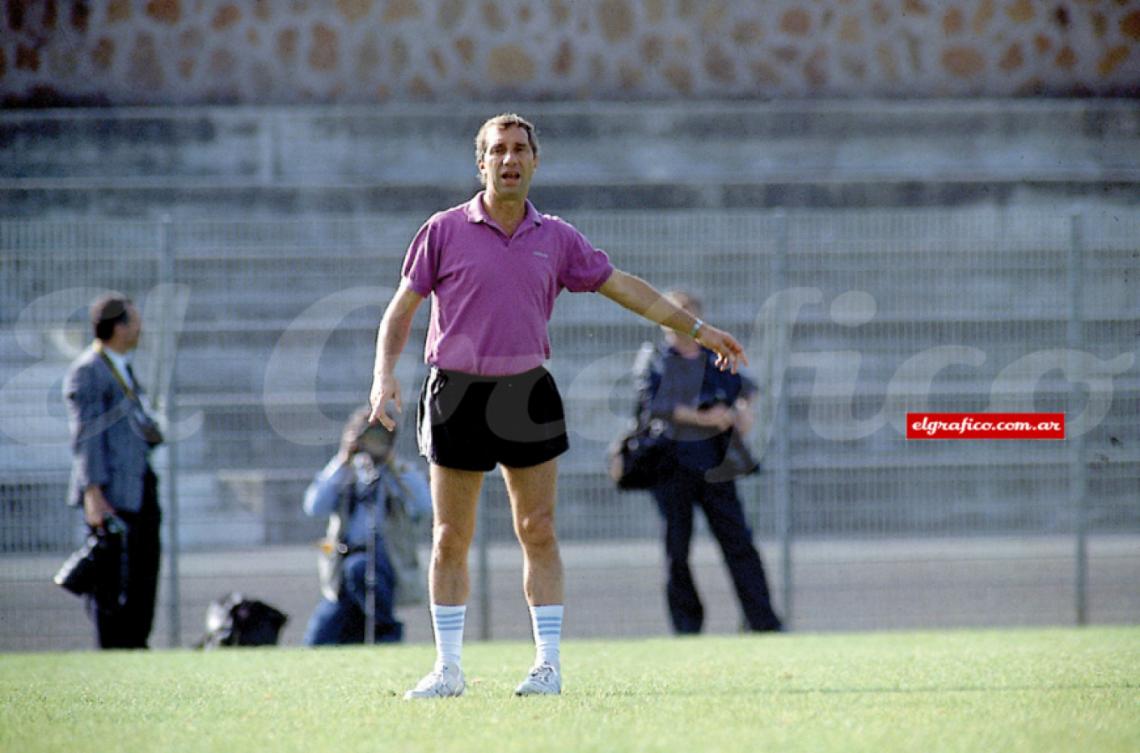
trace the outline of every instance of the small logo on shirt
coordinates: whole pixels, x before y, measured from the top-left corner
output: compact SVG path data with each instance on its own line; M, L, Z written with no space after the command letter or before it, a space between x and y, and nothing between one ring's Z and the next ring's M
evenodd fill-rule
M549 258L548 254L542 251L538 250L534 250L533 253L536 256L544 258Z

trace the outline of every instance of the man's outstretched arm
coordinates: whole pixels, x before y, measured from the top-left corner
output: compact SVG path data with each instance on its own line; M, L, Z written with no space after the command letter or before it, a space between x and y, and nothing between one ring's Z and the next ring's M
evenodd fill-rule
M740 343L728 333L700 320L669 300L649 283L636 276L615 269L607 281L599 288L598 292L637 314L653 322L673 329L683 334L692 335L696 327L695 339L703 346L715 352L718 356L716 364L722 371L730 369L734 374L740 364L747 365L748 361Z
M396 426L394 418L387 414L387 401L394 401L397 413L402 413L403 409L400 387L394 374L395 366L407 342L415 312L424 298L409 288L407 281L403 281L387 307L380 325L377 338L377 349L374 370L374 379L370 395L371 412L370 422L378 422L391 432Z

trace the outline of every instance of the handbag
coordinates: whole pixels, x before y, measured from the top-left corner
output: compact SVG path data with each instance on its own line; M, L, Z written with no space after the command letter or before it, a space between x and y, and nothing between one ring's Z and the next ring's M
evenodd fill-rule
M339 600L343 579L344 560L351 551L347 543L347 527L353 504L353 494L347 490L341 496L336 510L330 515L325 537L319 541L318 572L321 593L325 599L335 602Z
M78 596L93 595L108 603L108 597L118 597L120 589L125 580L125 555L123 543L123 525L110 517L101 531L89 533L82 545L67 558L53 577L53 583Z
M713 483L731 481L737 478L758 472L760 464L752 455L749 447L738 430L734 429L729 434L723 460L719 465L707 471L705 475L706 480Z
M164 436L156 421L146 412L142 405L137 402L132 405L128 413L128 419L137 432L144 440L150 448L156 447L164 442Z
M646 421L639 421L611 445L608 451L610 477L620 491L643 490L656 486L670 473L674 464L673 441L668 432L668 425L663 419L653 419Z
M200 649L213 649L229 646L264 646L277 644L280 632L288 620L288 616L276 608L262 601L246 598L241 592L231 592L210 603L207 609L206 624L207 632L194 646Z

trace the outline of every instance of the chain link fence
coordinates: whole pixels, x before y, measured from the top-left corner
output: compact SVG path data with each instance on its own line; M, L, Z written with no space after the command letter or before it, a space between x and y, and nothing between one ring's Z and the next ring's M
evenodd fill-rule
M1140 210L1126 208L1069 214L1017 208L858 211L581 213L567 216L623 268L663 288L684 287L704 297L707 318L744 340L761 393L752 443L764 471L739 483L779 610L794 629L860 629L932 626L1133 622L1140 618L1140 373L1136 361L1140 314ZM304 518L299 503L306 484L335 451L344 418L368 396L378 317L398 281L403 252L423 216L401 215L285 220L0 222L0 650L86 648L91 632L77 600L51 584L50 576L81 535L80 514L63 505L70 460L60 386L68 364L90 340L85 308L98 293L114 288L136 298L145 319L136 370L167 422L171 441L152 459L162 479L165 560L154 646L189 645L202 631L207 602L233 589L275 604L292 616L282 641L296 644L318 596L315 557L325 521ZM558 517L567 568L568 636L666 634L660 523L647 493L618 494L605 475L605 450L633 413L632 361L642 342L661 337L655 328L595 295L563 294L551 322L553 372L565 397L572 448L562 460ZM498 474L488 474L481 506L468 633L475 637L522 638L529 635L508 506ZM906 442L905 414L920 411L1065 412L1067 441ZM693 556L711 632L737 631L740 616L718 552L702 529ZM407 399L418 393L427 312L423 306L397 373ZM431 640L426 608L400 609L410 640ZM411 398L397 451L415 458Z

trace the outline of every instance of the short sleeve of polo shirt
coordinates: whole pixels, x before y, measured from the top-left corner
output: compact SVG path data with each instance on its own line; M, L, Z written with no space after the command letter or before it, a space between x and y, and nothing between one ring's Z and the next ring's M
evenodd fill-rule
M433 218L423 225L411 242L405 258L402 270L402 276L408 283L411 290L425 299L433 292L436 286L440 252L438 238L439 230Z
M594 247L580 231L566 224L567 230L563 260L558 279L559 285L572 292L594 292L603 285L613 272L614 268L605 252Z

